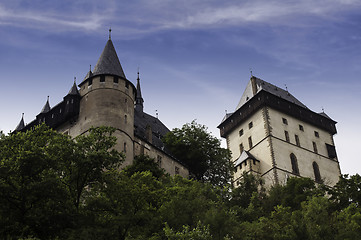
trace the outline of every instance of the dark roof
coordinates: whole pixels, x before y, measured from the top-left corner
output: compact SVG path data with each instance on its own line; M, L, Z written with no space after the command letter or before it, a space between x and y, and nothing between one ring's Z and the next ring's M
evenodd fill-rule
M97 63L94 68L93 73L94 76L104 74L115 75L123 78L126 79L125 75L114 47L114 46L111 40L109 39L106 44L102 53Z
M164 145L162 141L162 137L170 131L159 119L148 114L140 111L134 111L134 124L135 128L133 133L142 139L143 139L147 141L146 132L146 130L148 126L151 128L152 132L152 145L153 145L162 150L165 151Z
M93 76L93 74L91 70L90 69L84 79L85 80Z
M75 81L74 82L74 83L72 87L68 93L68 95L80 95L77 87Z
M237 110L238 109L257 93L262 90L263 90L277 96L290 102L300 106L307 109L307 107L301 102L286 90L285 90L265 81L259 78L252 76L252 77L247 86L236 109ZM252 80L254 80L255 85L252 84ZM251 89L255 87L257 88L255 89Z
M51 108L50 107L49 100L49 96L46 103L47 104L45 104L40 113L45 113L49 112Z
M20 121L15 130L15 131L19 131L23 129L25 127L24 120L24 114L23 112L22 117Z
M137 91L135 105L135 110L138 111L143 112L143 103L144 101L142 97L140 83L139 73L138 71L137 85L136 89Z

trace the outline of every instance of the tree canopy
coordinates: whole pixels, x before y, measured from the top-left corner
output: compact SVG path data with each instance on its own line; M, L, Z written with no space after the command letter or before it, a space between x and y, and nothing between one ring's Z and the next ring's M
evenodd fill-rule
M208 131L207 127L192 121L192 123L183 125L181 129L177 128L174 129L165 136L163 140L166 146L176 158L182 161L188 166L191 173L194 174L196 179L204 182L208 182L216 186L224 186L230 182L232 177L233 166L230 160L231 158L230 151L221 147L221 143L220 140L213 136Z
M231 240L270 239L274 240L361 239L361 225L360 194L361 178L358 174L351 176L343 175L335 187L328 189L305 178L290 178L285 185L276 185L266 191L262 186L262 179L252 175L244 175L239 188L225 190L206 181L191 180L177 176L171 177L158 167L154 159L144 156L137 157L133 164L122 170L118 168L123 159L122 154L114 150L115 139L112 135L115 129L104 127L91 129L87 134L73 140L42 125L30 131L0 136L0 239L26 239L30 240L47 239L107 239L138 240L142 239L159 240L194 239Z

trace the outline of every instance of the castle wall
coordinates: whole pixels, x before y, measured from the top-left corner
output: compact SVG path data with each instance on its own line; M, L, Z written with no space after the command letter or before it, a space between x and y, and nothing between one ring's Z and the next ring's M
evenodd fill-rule
M318 163L320 174L324 184L332 186L337 183L338 179L341 174L337 157L330 159L326 144L334 145L333 139L333 135L319 128L283 113L273 109L269 109L270 123L274 154L280 182L285 181L286 178L292 176L297 176L308 177L315 180L315 177L313 167L313 162ZM291 153L295 155L297 159L299 174L292 173L292 166L290 158ZM289 142L286 140L285 131L287 131L289 136ZM296 141L295 135L297 135L299 140L299 145ZM315 144L316 149L313 148Z
M177 175L177 174L183 177L187 178L189 177L189 173L188 169L178 162L162 151L161 151L143 140L136 137L134 143L134 155L147 155L152 158L158 163L159 167L163 168L168 173L172 176Z

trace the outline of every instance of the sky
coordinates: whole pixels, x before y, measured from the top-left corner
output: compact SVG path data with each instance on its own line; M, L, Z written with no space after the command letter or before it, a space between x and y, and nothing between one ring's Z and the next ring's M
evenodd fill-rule
M218 126L226 112L233 112L252 74L272 84L285 88L315 113L323 110L333 119L338 122L335 142L342 174L361 174L361 157L359 152L361 132L361 80L361 1L347 0L286 0L230 0L226 1L212 0L134 0L130 1L104 0L64 0L60 1L38 0L0 0L0 128L5 134L15 129L24 112L25 123L31 122L41 110L49 95L51 107L61 102L71 87L75 77L78 84L83 80L90 67L94 67L108 39L108 29L112 28L111 37L127 79L136 84L137 72L139 68L145 112L155 116L157 112L161 121L171 129L177 128L194 120L206 126L213 135L220 139Z

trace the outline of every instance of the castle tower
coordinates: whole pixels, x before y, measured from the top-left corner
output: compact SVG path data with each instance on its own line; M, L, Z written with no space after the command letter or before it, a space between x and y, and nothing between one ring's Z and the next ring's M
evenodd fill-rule
M324 113L314 113L287 91L262 80L252 76L234 113L227 114L219 126L221 136L226 138L227 146L231 151L235 169L234 178L234 183L236 187L244 172L251 172L262 177L267 185L282 184L291 176L312 178L315 182L331 186L336 184L341 173L336 153L333 137L336 132L335 121Z
M130 164L133 158L134 124L134 103L136 95L136 87L126 78L111 39L109 38L104 49L93 71L89 71L84 80L79 85L80 90L79 92L81 97L78 124L75 131L72 131L72 135L76 136L87 132L91 127L106 126L114 127L116 130L115 136L117 137L117 150L123 152L126 156L126 165Z

